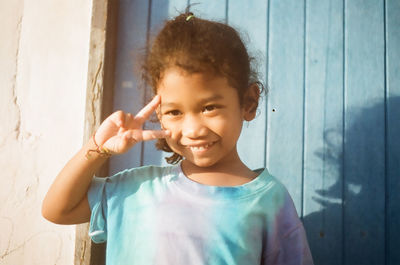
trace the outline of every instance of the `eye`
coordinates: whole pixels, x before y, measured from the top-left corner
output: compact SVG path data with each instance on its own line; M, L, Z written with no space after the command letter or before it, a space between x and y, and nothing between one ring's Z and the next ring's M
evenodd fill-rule
M215 105L208 105L204 107L203 112L209 112L213 111L217 109L217 106Z
M165 112L164 115L175 116L177 116L181 114L182 113L178 110L172 110Z

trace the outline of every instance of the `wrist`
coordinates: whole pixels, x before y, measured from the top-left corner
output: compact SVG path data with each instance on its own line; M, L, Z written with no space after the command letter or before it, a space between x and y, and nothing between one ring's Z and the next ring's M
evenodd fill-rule
M89 140L89 142L87 146L85 154L85 158L88 160L94 157L94 156L97 157L108 158L112 156L112 155L111 151L101 145L98 145L96 141L96 131L95 131L92 136Z

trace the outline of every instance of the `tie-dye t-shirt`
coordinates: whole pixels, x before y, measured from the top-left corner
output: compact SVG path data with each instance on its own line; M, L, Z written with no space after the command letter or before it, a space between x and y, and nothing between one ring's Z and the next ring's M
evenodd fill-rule
M299 219L291 199L285 187L264 169L254 180L240 186L222 187L204 185L186 178L179 165L163 167L149 166L129 169L107 178L94 178L88 194L91 211L90 229L89 234L95 243L107 241L106 256L106 263L113 265L129 264L140 265L191 265L210 264L214 265L227 264L255 265L264 264L312 264L312 260L302 223Z

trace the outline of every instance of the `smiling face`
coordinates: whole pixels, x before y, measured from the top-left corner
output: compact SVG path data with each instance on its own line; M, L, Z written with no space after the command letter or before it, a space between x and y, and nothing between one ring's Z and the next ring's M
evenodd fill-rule
M185 158L183 165L190 163L190 166L202 167L223 166L228 166L234 163L241 162L237 153L236 144L242 128L243 119L247 120L246 111L241 107L237 91L229 85L226 78L199 73L190 74L178 68L170 68L165 72L157 88L157 92L161 97L161 103L158 115L163 128L171 131L171 137L166 139L168 144L172 150Z

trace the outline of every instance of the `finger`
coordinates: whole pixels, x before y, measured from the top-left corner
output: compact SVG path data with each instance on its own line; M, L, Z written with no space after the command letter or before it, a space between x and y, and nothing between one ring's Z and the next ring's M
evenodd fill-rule
M142 132L142 141L146 141L163 138L167 138L171 136L171 134L169 130L145 130L143 131Z
M134 136L133 131L129 131L125 132L123 139L125 143L127 148L129 148L136 144L136 143L140 141L140 140L136 139L139 137L135 137L135 134Z
M130 113L126 113L125 116L124 128L133 128L134 124L134 122L133 115Z
M119 110L110 115L110 120L119 127L124 127L125 123L125 113L123 111Z
M160 104L161 98L159 95L156 95L146 106L139 111L135 117L135 120L139 121L140 123L144 123L149 117L157 108L158 105Z
M128 130L124 135L125 138L129 138L131 142L147 141L162 138L166 138L171 136L171 134L169 130L146 130L142 131L132 130Z

